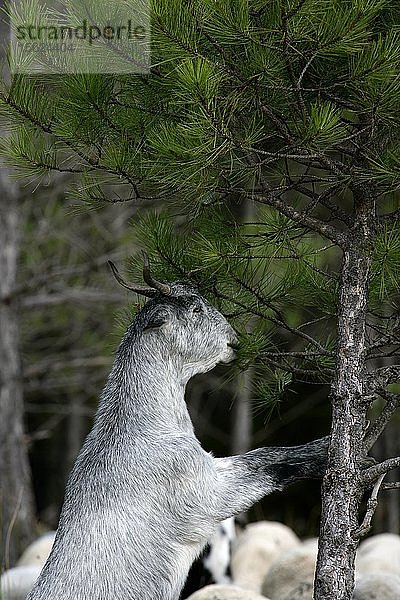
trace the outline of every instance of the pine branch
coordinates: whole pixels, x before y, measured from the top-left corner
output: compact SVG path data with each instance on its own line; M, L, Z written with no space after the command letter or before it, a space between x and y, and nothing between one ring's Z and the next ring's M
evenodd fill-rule
M367 510L364 517L363 521L359 528L352 532L352 537L354 540L358 540L365 536L371 529L371 525L372 519L378 506L378 495L384 478L386 473L379 476L374 486L369 499L367 503Z
M337 148L339 150L344 153L350 153L350 155L355 157L362 158L368 161L368 157L365 155L361 155L361 152L353 153L344 145L343 148L337 144L342 144L346 142L350 141L354 142L355 139L364 133L372 130L372 125L370 124L358 130L341 139L339 142L333 142L332 146Z
M368 393L373 394L378 388L384 388L391 383L395 383L400 381L400 365L389 365L391 366L382 367L371 372L367 374L366 378L366 382L368 389Z
M382 484L381 489L386 490L396 490L400 489L400 482L389 482L391 483Z
M289 41L288 22L290 13L286 13L282 6L281 13L281 22L283 37L282 36L283 50L283 54L289 79L293 87L295 99L300 115L304 118L307 114L306 108L302 94L299 88L302 80L302 76L299 77L297 81L292 67L291 60L288 50L289 48Z
M250 193L247 195L252 199L257 201L257 202L271 206L300 225L318 233L323 237L329 239L343 249L347 248L349 243L348 236L336 228L320 220L305 214L297 210L291 206L273 195L268 193L263 195Z
M74 143L67 139L54 133L54 131L51 125L43 123L28 111L18 105L9 97L0 92L0 99L14 110L25 119L47 134L53 136L64 144L89 165L94 171L94 169L102 171L118 176L119 178L123 177L127 182L131 184L133 191L134 189L136 200L141 197L137 188L137 184L128 173L121 169L114 170L102 164L97 160L93 159L78 149ZM58 170L53 167L52 170Z
M398 220L400 220L400 209L396 209L396 210L389 213L385 213L385 214L379 216L379 220L381 224L386 226L389 223L394 222Z
M261 155L270 157L276 160L282 159L302 161L304 160L306 161L315 159L319 159L320 155L319 153L307 152L295 152L289 148L286 150L282 149L274 152L268 151L253 147L244 147L243 145L243 149L250 151L256 155ZM259 161L258 165L263 165L266 163L263 161ZM271 161L266 164L270 164L275 161Z
M312 358L321 357L321 355L330 356L335 356L334 352L326 350L323 354L320 350L319 352L301 351L294 351L286 352L282 351L272 352L263 352L263 356L270 358L286 358L288 357L312 359Z
M331 214L333 215L346 224L346 225L351 226L353 221L352 215L343 209L337 204L332 200L332 196L340 189L340 185L335 185L329 188L321 194L318 194L301 185L295 184L295 189L304 195L315 200L316 200L330 210Z
M20 156L29 164L34 168L43 169L47 171L55 171L60 173L81 174L92 172L96 170L94 167L88 167L84 169L63 167L59 167L58 165L50 163L46 163L42 161L35 160L30 157L25 153L21 153Z
M324 98L335 103L336 104L350 110L355 111L358 109L357 105L353 102L336 94L330 93L331 89L341 86L340 82L328 87L322 87L317 90L320 95Z
M282 318L276 318L261 311L254 306L249 306L232 297L220 292L214 285L214 292L216 296L222 299L227 300L245 310L246 313L250 313L268 321L300 338L304 339L318 349L322 354L326 354L328 352L325 347L315 339L301 330L301 326L298 328L293 328ZM272 308L264 301L264 303L261 296L259 299L261 304L266 304L268 308ZM246 286L248 290L254 293L253 288Z
M306 340L316 347L317 347L320 353L324 355L329 355L329 351L321 344L316 340L304 332L290 326L284 319L282 314L266 300L264 296L258 292L258 290L249 285L246 281L236 278L236 282L240 284L245 289L254 295L261 305L263 305L275 312L276 317L269 316L265 315L264 318L266 318L277 325L283 327L294 335L298 336Z
M315 369L304 369L300 367L293 366L286 361L275 361L268 357L262 352L261 357L265 359L265 363L276 368L287 372L292 374L296 376L311 377L311 378L316 377L320 378L322 376L333 375L333 370L327 368Z
M383 389L380 389L376 391L380 396L386 400L385 406L375 421L371 424L366 433L364 441L364 452L367 453L378 439L390 421L397 410L400 406L400 394L394 394Z
M330 273L319 268L314 265L308 261L304 258L303 257L303 262L312 270L317 273L321 275L325 278L329 279L334 282L336 283L340 280L336 274Z
M300 147L298 143L293 138L286 151L282 149L278 151L272 152L257 148L247 148L257 155L263 155L271 157L271 160L259 161L259 165L271 164L279 159L283 159L294 160L310 168L311 166L317 169L323 168L342 178L350 176L349 170L345 164L337 159L334 159L322 153Z
M296 89L300 89L301 83L307 71L317 56L319 51L319 49L318 48L311 56L308 60L301 72L297 80L296 85Z
M367 487L380 476L385 474L400 467L400 457L393 457L362 471L360 475L360 481L363 486Z
M307 228L319 233L324 237L326 237L343 249L347 248L349 241L348 236L336 228L306 213L306 211L300 212L279 198L279 195L275 195L266 182L265 178L261 177L261 183L263 194L262 196L252 191L251 198L261 203L267 204L274 207L280 212ZM253 166L257 166L257 162L255 163L253 157L249 157L249 161ZM320 196L315 194L314 201L320 200Z
M262 101L259 95L258 82L253 79L247 79L243 77L230 65L223 48L207 31L204 31L204 35L217 51L221 60L215 62L222 71L224 73L231 76L239 82L241 86L248 88L248 87L252 88L258 105L263 114L265 114L274 126L276 131L280 133L284 140L291 146L294 144L294 138L288 127L287 122Z
M391 358L395 357L396 358L400 356L400 347L396 347L396 348L390 351L383 352L371 355L366 358L369 360L379 359L386 358Z
M297 4L289 11L285 14L286 19L287 21L291 19L295 16L296 16L303 6L307 1L308 0L299 0Z
M373 343L369 345L368 350L368 356L370 359L370 352L377 348L395 345L399 343L398 335L390 333L382 333L381 329L377 328L374 325L370 324L369 325L371 328L379 333L381 337ZM394 316L395 322L393 325L394 330L399 324L398 322L399 320L397 316Z
M95 100L91 98L92 105L101 118L106 122L109 128L120 136L126 136L127 132L125 129L120 128L112 121L108 115Z
M10 98L12 97L7 96L2 92L0 90L0 99L5 104L11 108L18 114L31 123L40 129L45 133L52 134L53 132L49 124L45 124L40 121L33 115L28 111L17 104Z
M332 316L338 316L335 314L333 315L325 315L321 317L316 318L309 321L298 326L297 330L299 330L303 328L308 326L313 325L331 317Z

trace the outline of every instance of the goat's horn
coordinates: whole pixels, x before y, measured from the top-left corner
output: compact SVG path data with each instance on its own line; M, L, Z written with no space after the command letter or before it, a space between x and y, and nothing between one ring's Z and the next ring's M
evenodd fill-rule
M151 277L149 258L146 252L143 251L143 258L144 262L143 271L143 278L146 283L153 288L165 295L171 295L171 288L169 285L161 283Z
M127 289L134 292L151 298L156 295L156 291L157 290L141 286L137 286L126 282L120 275L118 270L116 266L113 262L109 260L108 263L114 276L118 283Z

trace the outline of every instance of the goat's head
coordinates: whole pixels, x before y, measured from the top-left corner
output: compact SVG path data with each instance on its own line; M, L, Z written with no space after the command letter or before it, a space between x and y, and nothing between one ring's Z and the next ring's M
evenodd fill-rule
M143 275L148 287L137 286L126 282L119 275L115 265L109 264L118 282L128 289L151 298L135 318L136 330L150 349L156 349L163 357L177 361L187 379L195 374L208 371L219 362L230 362L234 357L234 351L232 347L236 342L235 332L223 315L208 302L193 286L180 282L174 282L169 284L161 283L153 279L151 275L147 256L145 255Z

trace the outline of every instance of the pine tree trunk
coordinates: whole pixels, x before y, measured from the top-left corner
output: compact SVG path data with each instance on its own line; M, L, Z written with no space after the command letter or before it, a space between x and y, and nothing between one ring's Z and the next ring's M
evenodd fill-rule
M249 368L241 374L238 381L239 387L236 395L234 419L232 430L232 441L231 450L233 454L240 454L249 451L252 447L252 427L253 427L251 410L252 390L253 370ZM240 200L238 205L233 204L234 213L237 214L239 223L244 223L254 220L256 213L254 202L248 200L244 201ZM254 324L251 319L247 326L248 334L252 329Z
M251 393L252 371L253 370L249 369L241 374L238 384L239 388L236 394L235 404L234 419L232 430L232 438L231 453L238 454L244 453L250 450L252 446L252 426L251 403Z
M13 564L20 553L32 539L35 533L34 524L33 498L26 442L24 438L23 421L24 416L22 378L19 348L18 316L13 292L15 287L20 229L18 206L18 191L9 179L3 167L0 182L0 537L0 567L5 568Z
M366 425L367 404L364 400L369 391L364 387L366 313L369 277L371 264L374 203L366 194L362 199L355 198L354 221L349 247L344 251L341 272L338 312L338 334L336 376L332 389L332 422L330 452L327 474L324 479L322 490L322 509L320 539L315 588L315 600L351 600L354 588L354 563L358 543L351 535L357 528L361 492L358 480L358 460L361 454L363 437Z

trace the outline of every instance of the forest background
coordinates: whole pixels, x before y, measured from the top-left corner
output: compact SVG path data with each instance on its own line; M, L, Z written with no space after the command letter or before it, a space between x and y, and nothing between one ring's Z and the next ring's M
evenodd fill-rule
M4 443L0 463L2 485L4 562L11 563L38 526L55 528L69 469L92 422L97 400L112 361L112 353L136 304L131 296L116 287L105 264L109 258L127 268L130 278L140 279L142 248L149 252L156 276L166 279L189 279L233 321L242 339L236 366L196 378L189 386L188 403L199 439L219 457L263 445L296 445L329 432L334 407L334 427L350 405L357 412L359 432L376 422L367 434L377 460L400 455L398 400L400 230L399 226L399 8L396 2L345 1L181 2L170 0L154 6L154 64L149 76L125 77L102 76L16 77L2 86L1 99L4 132L2 152L8 161L2 170L0 251L2 392L0 435ZM320 484L308 482L256 505L249 517L284 521L302 537L317 535L320 517ZM340 319L356 327L361 359L354 376L364 383L361 400L352 388L339 393L340 383L353 378L342 361ZM374 520L374 531L399 532L398 491L385 489ZM361 322L346 321L352 309L343 256L347 257L360 292L353 300ZM34 490L24 502L17 491L31 480ZM349 457L354 469L357 448L353 439ZM384 481L397 480L393 469Z

